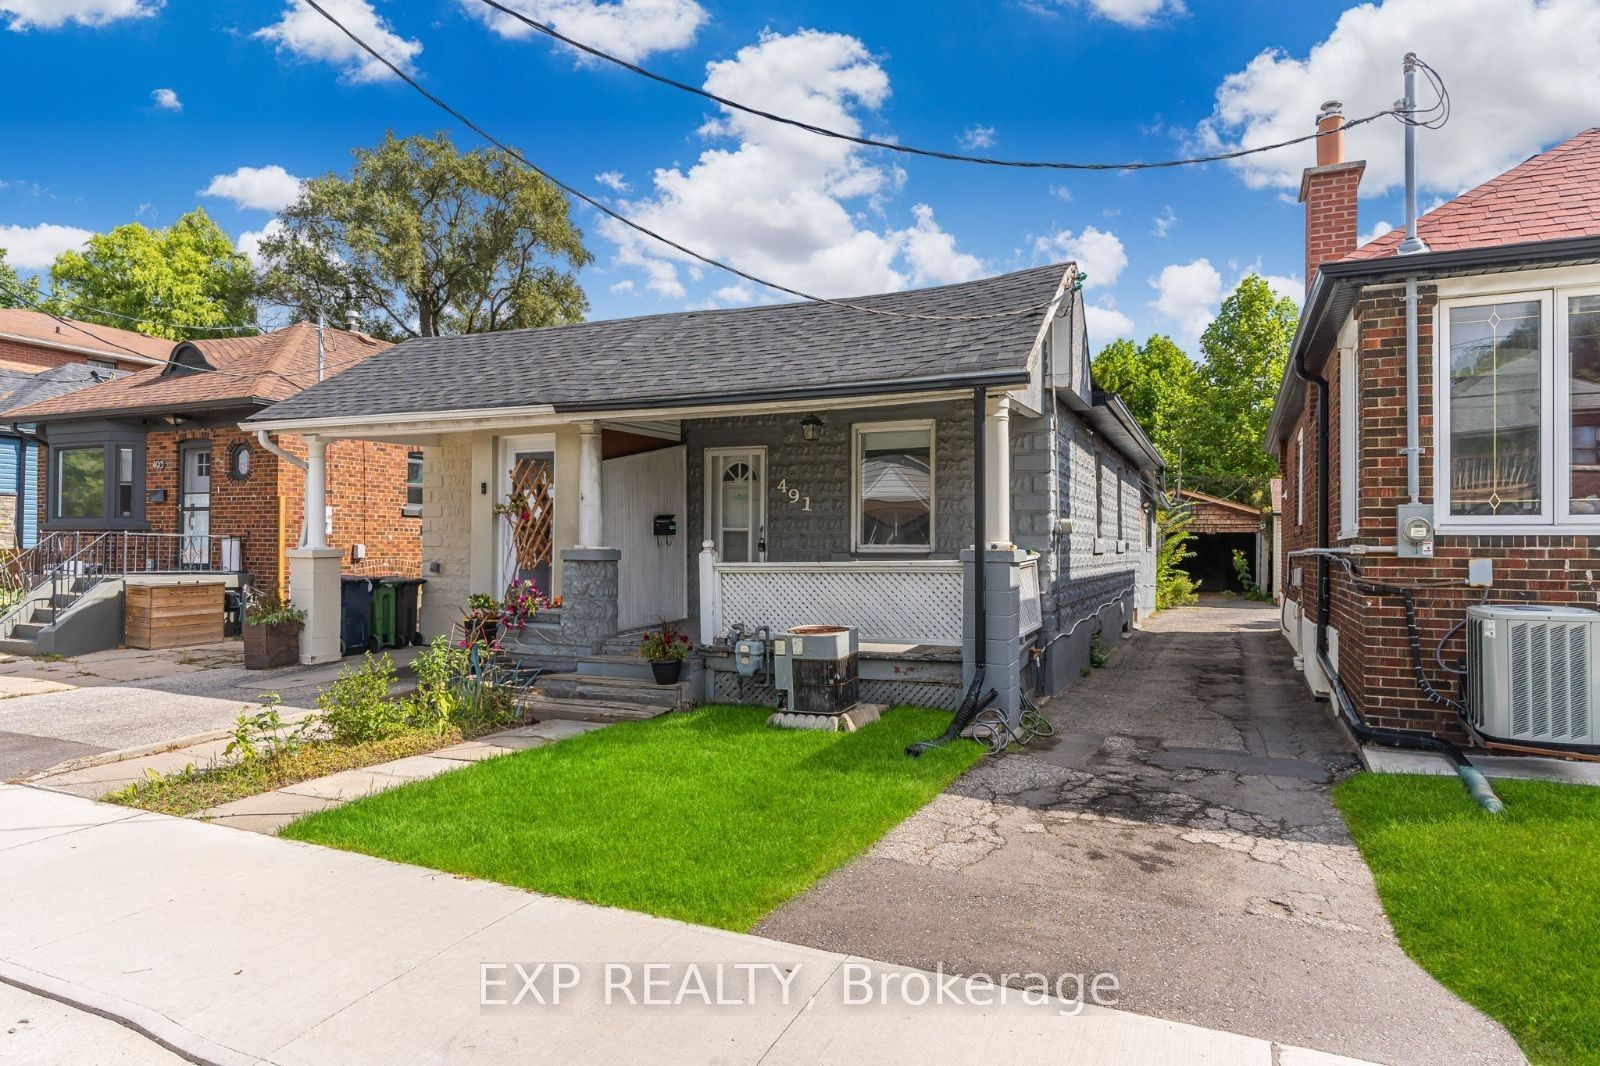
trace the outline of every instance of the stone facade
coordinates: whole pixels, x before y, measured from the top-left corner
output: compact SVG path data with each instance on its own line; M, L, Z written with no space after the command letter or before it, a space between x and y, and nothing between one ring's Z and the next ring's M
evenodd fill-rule
M563 606L561 612L561 638L565 644L578 647L597 646L617 633L618 611L618 570L619 550L607 548L571 548L560 552L563 571Z

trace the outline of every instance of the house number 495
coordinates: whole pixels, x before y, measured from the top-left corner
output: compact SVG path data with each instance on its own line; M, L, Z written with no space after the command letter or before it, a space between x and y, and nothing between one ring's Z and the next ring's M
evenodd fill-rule
M786 477L778 483L777 488L780 493L787 496L791 504L797 503L801 504L801 510L808 512L812 510L811 503L811 497L802 494L801 490L788 486Z

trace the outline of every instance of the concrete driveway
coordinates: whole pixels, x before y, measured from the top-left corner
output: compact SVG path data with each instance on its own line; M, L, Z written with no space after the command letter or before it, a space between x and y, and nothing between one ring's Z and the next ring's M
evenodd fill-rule
M1399 951L1367 870L1329 799L1331 784L1358 767L1357 757L1325 706L1309 699L1290 666L1273 607L1223 600L1159 615L1103 668L1045 708L1058 733L1027 752L987 760L861 857L762 922L756 933L809 946L961 972L1112 973L1120 983L1123 1009L1383 1062L1504 1063L1523 1061L1506 1032L1439 986Z

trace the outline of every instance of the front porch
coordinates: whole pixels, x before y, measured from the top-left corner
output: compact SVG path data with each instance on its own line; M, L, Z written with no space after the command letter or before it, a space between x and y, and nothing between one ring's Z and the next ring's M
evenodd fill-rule
M963 389L940 393L631 413L614 419L531 419L473 428L368 427L339 431L371 440L405 439L425 446L422 516L425 636L450 634L472 594L500 595L511 581L530 579L559 603L519 631L502 635L508 653L551 672L548 689L590 689L609 702L649 675L636 655L638 629L680 620L697 647L678 706L709 702L778 703L769 667L740 675L731 646L740 635L777 634L806 623L853 626L859 633L862 701L955 709L975 674L975 640L982 639L988 683L1007 712L1020 709L1025 642L1042 627L1039 558L1012 545L1012 394ZM309 612L302 657L316 662L338 653L317 610L327 593L328 551L314 544L291 554L291 599ZM982 579L974 576L971 548L980 522L987 547ZM979 638L974 583L986 585L984 635ZM312 467L332 433L310 437ZM307 513L320 511L309 477Z

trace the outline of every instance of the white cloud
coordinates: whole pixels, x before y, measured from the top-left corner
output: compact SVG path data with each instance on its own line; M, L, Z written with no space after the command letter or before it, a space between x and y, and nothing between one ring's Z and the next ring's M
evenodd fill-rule
M176 92L170 88L157 88L151 92L151 99L159 109L177 112L182 112L183 105Z
M242 166L230 174L217 174L200 194L232 200L238 207L276 212L284 209L299 197L303 181L276 164L262 167Z
M624 279L609 286L609 291L614 294L623 295L630 295L635 294L636 290L635 282L631 279Z
M8 29L15 31L58 28L70 22L86 26L101 26L123 19L151 17L162 8L165 0L0 0L0 15L9 16Z
M1116 309L1091 304L1085 306L1085 323L1091 344L1094 348L1098 349L1119 338L1132 337L1134 330L1134 323L1127 315Z
M994 145L996 138L996 131L994 127L974 124L962 132L958 139L960 146L965 149L987 148Z
M916 285L956 283L975 279L985 273L982 261L974 256L957 250L954 237L940 228L929 205L919 203L913 207L914 226L901 232L905 247L905 257L912 269L912 283Z
M625 180L622 172L613 170L596 174L594 179L597 183L624 195L632 190L632 186Z
M548 25L567 36L629 61L637 62L653 53L682 49L693 42L708 13L694 0L502 0L505 6ZM462 7L501 36L517 40L540 34L514 18L474 0L459 0Z
M1085 285L1091 288L1113 285L1128 263L1127 253L1120 239L1115 233L1098 229L1091 225L1085 227L1077 234L1064 230L1034 239L1034 251L1037 258L1052 260L1072 260L1086 276Z
M345 78L352 83L377 82L394 76L388 68L359 47L343 32L311 8L290 0L278 22L254 32L253 36L273 43L280 52L287 52L302 60L326 62L341 67ZM419 41L403 38L394 32L387 21L378 15L368 0L321 0L329 13L401 69L410 72L414 60L424 47Z
M91 231L80 228L46 223L27 227L12 225L0 226L0 248L5 249L7 262L13 267L34 270L48 269L60 252L81 247L92 235Z
M1295 303L1297 307L1303 304L1305 292L1305 284L1302 278L1292 275L1288 276L1269 274L1256 270L1257 274L1265 280L1273 293L1280 298L1286 297Z
M874 228L869 221L906 179L894 169L879 166L857 146L725 109L699 130L715 142L690 166L658 169L646 195L624 205L627 214L642 225L752 273L804 291L830 297L897 290L909 284L964 280L982 272L982 263L957 249L954 239L939 227L930 206L916 205L911 226ZM811 123L851 133L861 133L860 111L877 109L890 93L888 77L860 40L846 35L802 29L792 34L763 33L757 42L708 67L706 89L729 98L760 101L764 107ZM609 219L600 220L600 232L617 245L617 262L642 272L644 288L661 297L680 301L689 294L684 280L698 281L705 269L695 261ZM734 284L712 296L723 303L771 299L771 293Z
M279 219L273 218L260 230L242 232L236 243L236 249L247 257L255 267L260 268L265 265L260 252L260 245L265 238L277 235L284 229L283 224Z
M1152 219L1152 234L1159 238L1165 238L1173 226L1177 224L1178 220L1171 205L1163 206L1162 213Z
M1395 229L1387 220L1377 220L1370 226L1368 230L1358 236L1358 246L1363 245Z
M1187 10L1182 0L1032 0L1024 5L1041 14L1054 14L1054 10L1044 5L1051 4L1061 7L1069 4L1085 7L1092 13L1129 28L1144 28L1150 26L1162 15L1181 15Z
M1454 194L1512 166L1553 141L1593 124L1600 107L1600 6L1586 0L1387 0L1353 7L1341 16L1331 34L1301 58L1278 50L1266 50L1219 85L1213 115L1200 126L1200 140L1208 147L1258 146L1309 133L1323 100L1343 100L1346 117L1356 118L1388 108L1401 95L1401 53L1412 47L1445 78L1455 108L1444 129L1419 131L1419 183L1427 189ZM1386 118L1346 132L1346 158L1368 160L1361 192L1377 196L1403 180L1402 129ZM1309 142L1288 150L1259 154L1233 163L1250 187L1296 189L1303 169L1314 161L1314 147ZM1425 82L1418 91L1421 106L1433 101Z
M1048 187L1049 194L1065 202L1072 202L1073 198L1072 192L1068 187L1057 185L1052 183Z
M1185 264L1172 264L1165 267L1157 277L1152 277L1149 282L1159 293L1150 306L1176 326L1179 342L1192 347L1214 316L1223 295L1222 277L1208 259L1200 258Z

